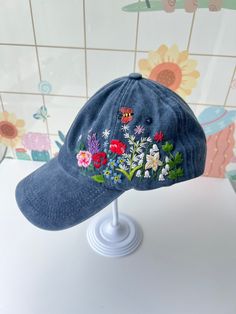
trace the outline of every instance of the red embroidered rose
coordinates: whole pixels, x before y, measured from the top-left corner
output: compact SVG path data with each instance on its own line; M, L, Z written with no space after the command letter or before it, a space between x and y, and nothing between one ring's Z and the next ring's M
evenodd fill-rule
M99 168L103 165L107 164L107 156L105 152L99 152L92 155L92 157L93 163L95 168Z
M164 136L163 132L159 131L161 132L156 132L154 136L154 140L157 142L161 142L163 140Z
M121 155L125 152L126 148L126 145L120 141L118 140L112 140L110 143L110 150L114 153L119 154L117 155Z

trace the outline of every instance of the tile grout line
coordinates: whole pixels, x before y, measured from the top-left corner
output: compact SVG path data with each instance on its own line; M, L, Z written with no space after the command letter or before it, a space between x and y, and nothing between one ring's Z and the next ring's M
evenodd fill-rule
M136 68L137 54L137 50L138 38L139 30L139 26L140 12L137 12L137 16L136 29L135 44L134 55L134 59L133 72L135 72ZM140 1L141 0L137 1L140 2Z
M194 11L191 24L189 36L188 41L187 47L187 51L189 51L190 44L192 35L193 28L194 24L196 11Z
M24 44L20 44L4 43L0 43L0 46L17 46L22 47L20 46L27 47L47 48L64 49L72 49L85 50L85 48L83 47L60 46L46 45L42 45ZM143 53L147 53L151 50L139 50L125 49L105 48L101 48L95 47L97 48L91 47L86 47L86 50L89 51L104 51L123 52L132 52ZM215 54L197 53L191 52L189 55L201 56L206 57L213 57L232 58L236 58L236 55Z
M31 0L29 0L29 4L30 10L31 20L33 32L34 41L35 45L35 49L37 61L39 77L40 81L42 81L42 76L40 64L38 50L37 42L36 37L35 27L34 23L33 12ZM49 136L49 128L48 121L46 118L45 123L45 125L48 136ZM45 107L46 107L45 101L45 97L42 93L41 95L44 108ZM52 150L50 145L50 153L52 156Z
M5 111L4 107L1 93L0 94L0 102L2 110L3 111Z
M87 42L86 25L86 13L85 4L85 0L83 0L83 18L84 34L84 52L85 68L85 80L86 94L87 99L88 97L88 70L87 53Z
M5 94L17 94L28 95L39 96L56 97L65 97L72 98L87 99L87 97L86 96L74 95L55 94L50 93L50 94L45 95L41 93L31 92L12 91L0 91L0 93Z
M230 93L231 87L231 85L235 76L236 72L236 67L235 65L234 69L230 82L228 90L226 96L224 103L223 107L224 106L225 107Z

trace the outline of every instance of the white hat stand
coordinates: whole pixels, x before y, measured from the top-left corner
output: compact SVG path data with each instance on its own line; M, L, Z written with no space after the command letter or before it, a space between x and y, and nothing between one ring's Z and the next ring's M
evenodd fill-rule
M104 215L94 219L90 224L87 230L87 238L90 245L93 250L99 254L108 257L119 257L128 255L135 251L139 246L142 242L143 236L142 230L138 223L132 218L125 214L119 214L118 209L118 203L117 199L112 202L112 212L108 215Z

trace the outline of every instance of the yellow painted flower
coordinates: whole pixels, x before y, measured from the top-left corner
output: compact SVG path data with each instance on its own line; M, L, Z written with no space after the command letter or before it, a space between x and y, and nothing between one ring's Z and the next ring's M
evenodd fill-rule
M19 143L21 138L24 133L24 129L23 128L25 124L24 120L16 118L15 114L4 111L5 112L0 112L0 143L2 143L7 146L14 147Z
M173 45L173 46L169 48L165 45L161 45L156 51L149 52L147 59L143 59L139 60L139 67L140 71L144 76L161 84L176 92L178 94L183 98L191 94L193 88L196 86L197 80L200 74L196 70L197 60L188 59L189 55L187 50L180 52L177 45Z

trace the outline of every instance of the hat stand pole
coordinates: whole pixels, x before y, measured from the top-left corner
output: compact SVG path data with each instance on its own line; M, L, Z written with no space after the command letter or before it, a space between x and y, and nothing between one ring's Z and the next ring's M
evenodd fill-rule
M138 248L142 241L143 235L142 230L138 223L134 219L127 215L123 213L119 213L118 206L118 201L117 199L112 202L112 212L108 215L102 215L93 219L89 226L87 230L87 238L90 245L93 250L97 253L104 256L111 257L119 257L128 255L135 251Z

